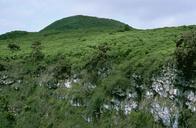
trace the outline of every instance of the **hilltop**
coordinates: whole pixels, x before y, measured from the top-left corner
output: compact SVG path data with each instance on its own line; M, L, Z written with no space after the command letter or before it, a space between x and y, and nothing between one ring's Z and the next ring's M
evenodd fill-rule
M78 16L73 16L61 19L61 20L56 21L48 26L42 30L40 31L49 31L53 30L62 31L72 30L81 29L113 29L118 29L122 28L125 24L121 22L115 20L103 18L92 17L90 16L76 15Z
M14 31L10 32L0 35L0 40L10 39L15 38L17 38L28 34L28 32L24 31Z

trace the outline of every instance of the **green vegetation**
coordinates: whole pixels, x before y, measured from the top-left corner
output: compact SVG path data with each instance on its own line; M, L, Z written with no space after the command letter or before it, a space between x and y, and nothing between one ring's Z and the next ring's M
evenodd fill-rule
M39 32L34 33L6 34L0 36L0 128L12 127L21 128L90 128L160 128L165 126L160 120L155 121L153 114L148 111L148 107L142 106L150 101L144 100L146 90L151 89L152 78L159 73L163 65L176 62L173 58L177 57L177 62L182 63L186 65L189 60L189 56L195 58L195 33L185 41L183 37L182 47L176 49L176 41L182 33L196 30L196 26L188 26L143 30L134 29L118 21L82 16L74 16L57 21ZM195 123L195 114L188 110L183 110L179 119L181 122L178 126L193 128ZM139 105L126 115L122 108L116 108L115 104L125 104L128 92L133 94L136 92L137 96L132 99ZM20 50L16 52L10 52L11 49L19 46ZM191 61L192 69L194 68L195 61ZM19 43L10 45L10 41ZM193 73L191 78L196 78ZM185 46L190 46L190 49ZM69 85L71 80L72 85Z
M41 44L40 42L34 42L31 47L32 49L31 57L33 62L34 62L44 59L44 55L41 50L42 49Z
M5 34L1 35L0 36L0 40L5 39L12 39L16 38L21 37L28 34L28 32L22 31L12 31L14 32L9 32Z
M17 44L13 43L9 43L8 46L8 48L12 51L16 51L20 50L20 48Z
M176 44L177 44L176 54L177 64L178 68L182 70L185 74L185 76L191 77L191 75L193 75L194 68L196 68L194 64L195 62L196 64L196 32L194 31L192 32L188 32L183 34L181 38L178 40Z
M62 19L55 22L48 26L42 30L41 30L42 32L49 31L65 31L77 29L83 29L81 30L88 29L97 29L97 28L101 30L108 29L118 29L124 26L124 23L122 23L118 21L101 18L92 17L79 15L78 16L74 16Z

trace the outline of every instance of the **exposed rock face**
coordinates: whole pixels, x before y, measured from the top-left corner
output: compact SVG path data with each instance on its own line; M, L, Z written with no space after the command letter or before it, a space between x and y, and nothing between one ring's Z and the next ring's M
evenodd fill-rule
M196 95L195 90L190 90L183 91L179 86L175 86L177 81L179 85L185 86L189 86L187 82L181 78L178 78L178 72L174 65L168 65L163 67L162 71L156 76L152 77L152 83L149 88L143 88L146 87L135 82L132 83L136 87L142 87L143 92L142 97L142 102L138 101L139 94L135 90L135 92L128 89L124 91L120 89L115 91L115 95L111 98L106 100L101 107L101 113L112 110L124 112L125 115L129 115L132 111L144 109L152 113L156 121L162 122L163 125L167 127L178 128L180 111L181 110L184 103L188 107L192 112L196 112ZM92 91L98 86L88 82L80 83L80 79L73 77L57 83L57 86L66 88L71 89L74 84L82 84L82 86L87 88ZM80 99L75 98L71 96L63 99L69 100L71 105L74 107L78 107L87 106L87 101L84 102ZM83 118L88 122L90 122L93 120L92 117L84 116ZM183 103L180 98L183 95L186 101ZM141 77L134 74L133 77L135 78L139 78Z
M3 85L11 85L16 81L8 76L9 75L4 74L0 74L0 86Z
M167 126L170 126L171 122L170 120L171 116L171 114L169 113L171 113L169 108L165 106L161 106L160 104L155 102L155 103L152 104L151 113L154 114L155 118L155 120L158 120L156 121L161 120L163 123L164 124Z
M157 93L162 97L169 97L170 99L174 99L175 97L179 95L179 89L174 86L175 81L177 76L177 69L176 71L175 67L171 67L167 66L169 67L164 67L164 68L161 74L157 77L152 79L153 81L152 86L153 90Z
M161 119L164 125L169 127L178 128L178 124L179 112L180 109L184 109L182 107L183 102L179 99L180 95L181 97L185 95L185 98L186 104L191 111L194 112L196 111L196 96L193 90L188 90L184 92L183 91L181 87L175 86L176 82L177 84L185 87L189 86L187 82L180 77L178 77L178 72L175 66L170 65L165 67L164 67L162 71L159 76L153 78L152 89L153 89L155 93L157 93L159 97L164 98L166 99L164 100L159 100L159 102L163 102L167 101L166 106L162 106L156 102L153 102L152 105L151 111L156 119Z
M188 106L188 110L189 108L192 112L196 112L196 94L192 91L188 91L186 96L187 100L186 105Z
M129 113L138 107L138 103L135 101L130 101L126 103L124 107L124 111L125 115L131 114Z
M156 100L151 103L151 112L154 116L156 120L158 120L162 121L163 124L168 127L177 127L178 122L177 118L174 122L172 119L176 119L175 118L178 112L178 109L175 103L175 102L179 100L177 98L180 93L180 90L174 85L177 77L177 71L174 66L167 66L166 68L165 66L159 76L153 78L152 81L152 88L154 91L160 98L159 100ZM165 104L162 103L166 102L165 103Z

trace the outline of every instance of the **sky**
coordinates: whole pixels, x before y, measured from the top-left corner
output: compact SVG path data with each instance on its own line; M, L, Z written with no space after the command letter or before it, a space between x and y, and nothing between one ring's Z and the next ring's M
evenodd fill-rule
M2 34L11 31L17 30L34 31L38 31L42 29L53 22L62 18L75 15L82 15L97 16L97 17L114 19L128 24L133 27L143 29L155 28L169 26L176 26L185 25L196 24L196 0L0 0L0 34Z

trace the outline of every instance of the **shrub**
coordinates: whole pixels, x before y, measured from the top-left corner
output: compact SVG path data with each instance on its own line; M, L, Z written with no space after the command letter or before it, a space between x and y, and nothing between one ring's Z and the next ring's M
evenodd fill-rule
M129 25L125 25L124 27L124 31L129 31L130 30L130 26Z
M20 46L15 43L10 43L9 42L8 47L10 50L11 51L13 52L16 51L20 50Z
M62 80L70 77L71 73L71 65L65 60L57 62L57 64L55 68L54 74L55 78L59 79L63 79Z
M128 118L129 122L127 125L127 127L136 128L154 128L156 127L159 128L163 127L155 122L153 117L152 114L149 113L144 111L139 111L137 112L132 112L129 116Z
M92 55L91 56L89 61L85 64L84 68L83 68L86 73L84 73L89 75L85 76L90 78L89 80L94 83L95 82L100 78L98 77L104 77L108 75L111 68L110 57L108 54L108 52L110 49L109 45L107 43L103 43L103 44L96 46L91 46L95 51L96 52Z
M187 109L182 109L184 110L180 111L179 121L179 125L183 128L189 128L189 126L187 126L191 123L193 123L191 118L192 116L191 111Z
M4 71L5 70L5 66L4 65L0 63L0 71Z
M118 99L122 99L125 98L126 91L129 87L130 90L132 87L130 82L129 79L126 78L123 73L122 73L118 71L119 72L115 72L113 73L104 80L102 84L104 85L105 89L107 95L117 97Z
M95 121L98 119L100 119L101 115L102 111L101 113L102 109L102 104L103 106L105 96L104 95L102 92L102 90L98 89L97 89L96 93L93 95L90 101L89 108L88 109L90 113Z
M196 113L195 113L187 120L188 124L188 127L190 128L194 128L196 125Z
M3 112L8 110L8 104L7 97L5 96L0 95L0 111L4 111Z
M41 50L42 48L41 43L39 42L34 42L31 47L32 48L31 57L35 63L35 61L39 61L43 59L44 57L44 55Z
M96 50L96 54L92 56L91 60L85 65L86 68L90 70L94 69L98 69L102 67L104 67L104 66L106 63L109 57L107 53L110 49L109 45L106 43L104 43L100 45L95 47L90 47Z
M132 30L130 29L132 28L128 25L124 25L121 29L116 32L124 32Z
M58 88L57 83L57 81L56 80L52 80L47 82L47 87L50 89L57 89Z
M194 65L195 60L196 62L196 32L191 32L193 31L185 33L181 36L181 37L176 43L176 49L175 56L176 54L177 67L183 71L185 75L185 76L189 77L190 76L192 71L193 71Z

